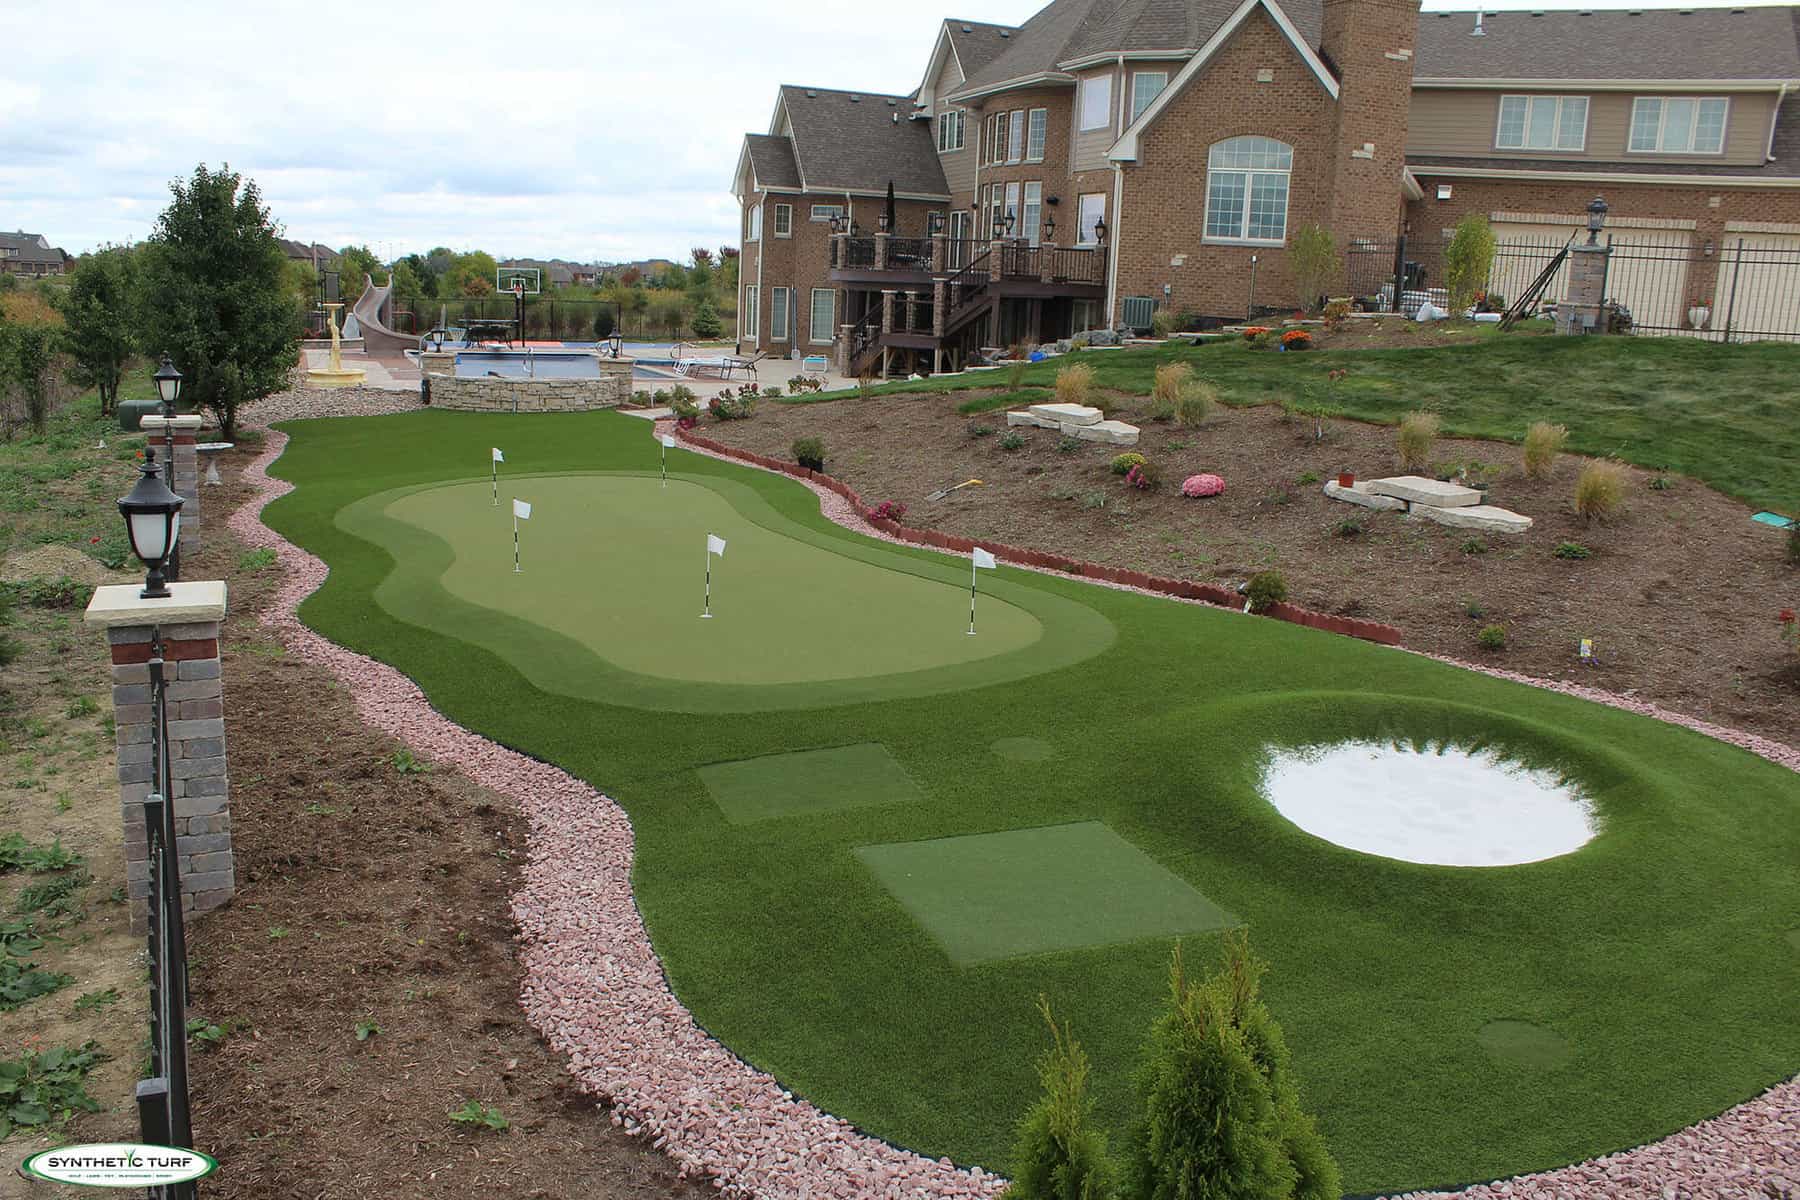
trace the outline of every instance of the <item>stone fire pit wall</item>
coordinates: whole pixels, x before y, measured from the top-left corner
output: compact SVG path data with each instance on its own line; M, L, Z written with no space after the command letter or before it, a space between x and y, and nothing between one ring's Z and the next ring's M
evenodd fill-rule
M471 378L454 376L452 362L441 373L432 360L440 356L426 355L424 364L431 406L448 410L496 412L565 412L617 407L630 401L632 393L632 358L599 358L599 378Z

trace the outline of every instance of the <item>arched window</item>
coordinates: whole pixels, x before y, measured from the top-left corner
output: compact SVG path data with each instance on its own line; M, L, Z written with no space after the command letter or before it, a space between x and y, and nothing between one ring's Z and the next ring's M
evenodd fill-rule
M1240 136L1216 143L1209 149L1205 237L1209 239L1277 243L1284 242L1293 150L1287 143L1261 136Z

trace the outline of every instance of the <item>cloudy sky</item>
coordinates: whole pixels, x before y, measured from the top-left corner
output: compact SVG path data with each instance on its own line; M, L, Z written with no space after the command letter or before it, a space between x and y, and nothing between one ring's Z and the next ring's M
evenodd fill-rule
M861 18L876 10L810 2L542 0L376 4L105 0L0 0L12 38L0 69L0 228L40 232L72 252L144 237L167 199L167 182L203 160L252 175L290 237L336 245L365 241L386 258L439 245L509 255L614 261L685 252L735 238L730 184L743 132L765 130L779 82L903 92L915 86L943 14L937 6L888 5L875 23ZM954 0L959 18L1017 24L1041 6L1042 0ZM1644 7L1629 0L1589 0L1578 7ZM1577 7L1506 0L1486 8ZM1469 8L1473 4L1435 0L1426 8Z

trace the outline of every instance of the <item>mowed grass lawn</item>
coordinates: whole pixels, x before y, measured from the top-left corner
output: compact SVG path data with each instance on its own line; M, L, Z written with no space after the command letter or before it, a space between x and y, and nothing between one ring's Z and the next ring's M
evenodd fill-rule
M1026 386L1050 387L1063 364L1082 361L1094 366L1097 386L1137 394L1149 393L1158 364L1186 361L1231 404L1262 404L1289 398L1326 403L1346 417L1391 424L1415 408L1439 413L1445 434L1518 442L1536 419L1566 425L1570 449L1691 476L1752 505L1800 516L1800 344L1723 345L1689 338L1571 337L1472 334L1469 344L1435 348L1322 351L1298 353L1255 352L1237 338L1197 346L1173 345L1084 352L1033 365L1023 374ZM882 385L877 394L1001 387L1005 370ZM1349 368L1349 376L1333 385L1326 378L1334 368Z
M449 718L587 779L627 808L636 834L635 895L675 992L722 1042L827 1110L915 1150L1006 1171L1014 1124L1034 1096L1044 1030L1033 1005L1044 994L1093 1055L1099 1117L1122 1138L1142 1035L1166 993L1170 948L1181 935L1191 962L1209 959L1223 925L1241 921L1272 968L1265 992L1290 1041L1306 1094L1354 1191L1407 1190L1549 1167L1657 1138L1748 1098L1800 1068L1800 962L1789 933L1800 926L1800 777L1725 745L1635 716L1317 631L1003 567L983 581L1085 607L1117 633L1090 654L1023 679L830 707L673 711L540 691L513 662L514 640L434 632L395 616L375 596L397 559L338 520L344 509L381 492L485 477L490 446L502 446L513 472L656 472L657 450L644 423L615 414L511 416L432 413L300 423L274 473L299 485L266 511L271 525L328 561L332 573L301 616L332 639L399 666ZM1586 786L1602 829L1581 851L1537 864L1476 870L1421 866L1350 852L1305 834L1279 817L1257 789L1264 747L1354 737L1501 744L1526 761L1558 766ZM754 492L765 528L796 527L826 552L868 555L872 543L823 519L815 496L789 479L675 451L670 470L719 494ZM968 579L967 561L885 545L890 561ZM678 597L640 596L694 614L701 556L681 544L689 575ZM492 612L513 621L507 588L530 580L496 557ZM585 539L602 542L614 517L595 502ZM742 576L758 565L734 546L719 567ZM755 763L762 756L837 749L823 757ZM882 794L858 792L874 773Z

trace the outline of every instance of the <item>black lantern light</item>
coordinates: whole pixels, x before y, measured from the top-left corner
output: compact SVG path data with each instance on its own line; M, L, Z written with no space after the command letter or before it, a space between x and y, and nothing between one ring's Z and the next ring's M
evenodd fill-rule
M860 224L852 220L849 227L849 233L853 236L860 236L862 232Z
M1056 224L1053 213L1046 214L1043 224L1043 237L1046 242L1054 243L1054 239Z
M1010 236L1016 220L1016 216L1012 211L1008 210L1004 214L1001 220L1001 225L1004 232L1007 236Z
M184 500L164 483L155 458L155 446L146 446L146 461L140 468L140 477L130 493L117 502L125 521L133 553L143 562L147 570L146 582L139 598L157 599L170 597L163 570L178 541L180 513Z
M616 359L621 355L623 343L622 329L615 325L608 339L608 344L612 357Z
M927 224L928 234L934 236L941 232L943 224L943 214L933 211L928 214Z
M184 376L174 365L170 356L165 353L158 369L153 376L160 402L165 416L173 416L181 392Z
M1104 244L1107 233L1107 225L1103 217L1096 219L1093 229L1096 244Z
M836 235L845 233L846 228L846 222L844 217L841 212L835 210L829 218L829 224L832 234Z
M1588 245L1596 245L1599 234L1604 226L1605 218L1609 208L1603 198L1597 196L1587 207Z
M878 224L881 232L885 233L889 231L890 223L890 219L887 213L884 211L878 215Z

